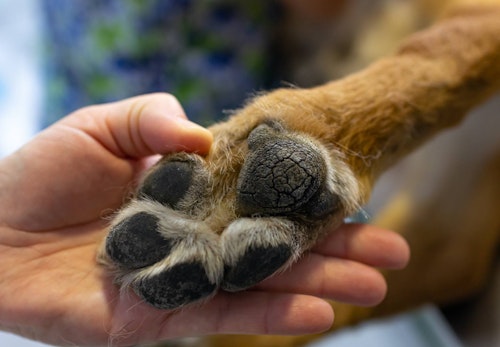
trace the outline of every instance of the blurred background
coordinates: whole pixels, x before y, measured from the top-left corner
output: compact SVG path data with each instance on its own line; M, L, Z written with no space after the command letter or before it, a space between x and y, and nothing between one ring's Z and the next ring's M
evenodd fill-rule
M253 93L278 86L284 81L303 87L352 72L391 50L408 32L425 25L426 21L414 16L408 1L388 0L378 2L358 0L333 26L326 29L321 21L301 28L304 39L286 43L278 38L287 33L276 31L271 24L281 20L278 5L271 1L223 1L197 2L186 0L169 1L17 0L0 0L0 158L13 152L42 129L72 111L86 105L116 100L139 94L160 91L170 92L179 98L190 118L205 125L225 116L225 111L237 108ZM430 305L411 312L344 330L311 346L402 346L402 338L406 347L443 346L500 346L500 276L497 272L488 288L478 297L442 310ZM0 346L31 347L44 345L0 332ZM375 213L378 201L384 200L386 186L395 185L394 173L383 180L368 213ZM497 117L500 104L498 98L476 112L486 117ZM316 30L323 30L321 41L327 40L335 50L324 50L318 40L310 39ZM288 59L286 67L280 58L284 54L293 54L298 60ZM381 35L390 36L391 40L381 41ZM375 18L385 18L380 26ZM333 13L340 9L335 7L327 9ZM390 12L384 12L387 6L393 6ZM309 61L300 66L298 61Z
M0 158L12 152L34 135L39 129L39 121L42 110L42 77L40 47L42 38L41 33L42 23L37 1L23 0L17 2L0 0L0 43L2 48L0 54Z

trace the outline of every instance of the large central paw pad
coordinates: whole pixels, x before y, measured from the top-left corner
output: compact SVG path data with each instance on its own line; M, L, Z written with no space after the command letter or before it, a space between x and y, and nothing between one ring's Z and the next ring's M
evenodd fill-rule
M220 148L205 159L193 154L181 153L166 156L147 173L138 188L136 196L115 218L100 253L100 260L114 270L116 280L123 288L130 287L144 300L158 308L173 309L210 297L220 288L230 291L243 290L256 284L292 263L322 235L324 225L333 220L341 220L346 210L341 196L343 187L350 185L340 173L347 169L334 170L331 153L308 136L289 131L277 121L267 121L250 130L246 141ZM221 170L211 165L210 161L230 160L227 155L239 145L238 153L246 152L243 165L228 166L228 171L221 174ZM225 184L224 179L232 182L232 187ZM228 172L233 176L228 180Z
M296 210L305 205L324 183L326 175L326 164L320 153L309 143L300 141L297 137L293 138L284 134L280 128L276 130L267 125L261 125L250 133L248 140L249 154L241 171L238 183L238 202L243 214L249 215L256 214L262 214L277 215Z

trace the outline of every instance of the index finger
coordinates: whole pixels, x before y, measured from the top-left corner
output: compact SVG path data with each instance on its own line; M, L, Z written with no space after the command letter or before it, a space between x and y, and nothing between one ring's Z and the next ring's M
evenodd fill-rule
M388 269L400 269L406 266L410 257L410 249L405 239L400 235L392 231L368 224L348 223L329 233L327 237L319 243L313 248L313 252L326 256L349 259L355 261L374 267Z

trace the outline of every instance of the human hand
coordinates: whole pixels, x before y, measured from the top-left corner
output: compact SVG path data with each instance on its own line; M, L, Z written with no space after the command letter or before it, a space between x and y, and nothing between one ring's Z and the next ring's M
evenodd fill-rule
M344 225L289 270L265 281L252 290L235 294L222 292L205 304L176 311L158 310L144 303L132 293L121 294L104 269L96 264L96 251L106 233L106 216L121 205L132 184L159 154L181 150L207 153L211 143L211 134L187 121L181 107L173 97L162 93L138 97L115 103L85 108L70 115L43 132L16 153L0 161L0 316L0 328L34 339L59 345L128 345L162 339L220 333L302 334L322 331L332 324L333 315L331 307L321 297L363 305L374 305L384 298L386 288L384 278L373 268L400 268L409 260L407 244L395 233L364 225Z

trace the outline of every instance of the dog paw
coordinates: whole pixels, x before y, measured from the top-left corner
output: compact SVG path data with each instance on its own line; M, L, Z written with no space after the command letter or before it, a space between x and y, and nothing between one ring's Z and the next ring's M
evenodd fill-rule
M290 129L280 121L266 119L248 127L238 139L231 132L231 124L216 132L214 148L205 159L195 154L179 153L164 157L146 174L131 202L115 216L100 253L100 260L114 271L116 282L123 288L131 288L144 300L157 308L174 309L211 297L219 288L228 291L238 291L251 287L293 263L325 233L325 226L341 222L353 205L352 196L345 193L346 189L354 191L357 187L339 153L326 147L309 135Z
M117 280L124 288L131 287L142 299L158 308L173 309L211 296L218 288L223 269L218 238L202 220L202 213L208 190L208 173L202 163L202 159L194 155L176 154L164 158L148 173L138 188L136 196L115 218L108 233L100 259L113 269Z

